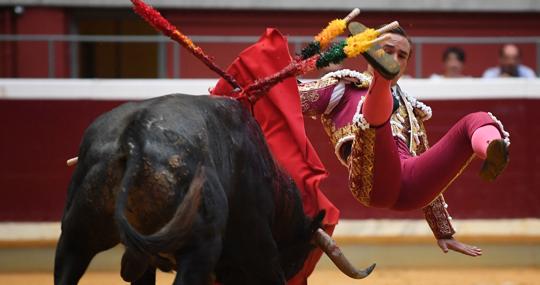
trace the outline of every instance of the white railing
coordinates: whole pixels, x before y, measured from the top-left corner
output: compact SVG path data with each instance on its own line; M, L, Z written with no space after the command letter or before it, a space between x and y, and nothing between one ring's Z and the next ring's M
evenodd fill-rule
M173 46L172 58L171 59L166 51L167 44L171 43L171 40L163 36L157 35L136 36L124 35L10 35L0 34L0 42L46 42L48 55L48 78L56 78L55 61L56 63L56 44L61 43L69 43L69 54L70 78L79 78L79 44L88 42L101 43L105 42L126 43L154 43L158 45L158 50L156 59L158 68L158 78L165 78L167 73L167 64L172 61L172 78L180 78L180 51L181 47L175 43ZM411 37L414 44L415 60L415 78L421 78L423 62L423 46L430 44L445 44L460 45L499 44L511 43L520 44L534 44L536 52L536 73L540 75L540 37ZM260 38L257 36L220 36L216 35L204 36L196 36L189 36L194 42L199 44L210 43L238 43L247 45L255 42ZM294 52L299 53L302 48L313 39L309 36L289 36L288 41L294 46Z
M25 100L32 99L55 100L78 100L82 99L99 100L139 100L174 93L180 93L197 95L208 94L208 89L214 86L218 79L0 79L0 100ZM399 83L407 93L421 100L460 100L483 99L540 99L540 79L472 79L402 79Z

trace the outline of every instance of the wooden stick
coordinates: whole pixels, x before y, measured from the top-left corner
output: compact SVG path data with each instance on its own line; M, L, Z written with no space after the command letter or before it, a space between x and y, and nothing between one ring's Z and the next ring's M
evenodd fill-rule
M353 19L360 14L360 9L358 8L356 8L352 10L343 20L347 23L348 23Z
M382 34L387 32L400 26L398 21L394 21L389 24L384 26L377 30L375 31L379 34Z
M78 157L73 157L75 158L68 159L66 162L67 166L72 166L76 164L77 164L78 160Z

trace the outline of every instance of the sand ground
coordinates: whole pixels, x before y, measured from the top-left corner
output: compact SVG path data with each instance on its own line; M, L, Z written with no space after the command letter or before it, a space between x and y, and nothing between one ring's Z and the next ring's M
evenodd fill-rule
M309 280L309 285L337 285L354 284L387 285L393 284L400 285L511 285L540 285L540 268L473 268L469 269L455 268L436 269L414 268L407 269L403 268L378 268L366 280L353 280L343 275L337 271L324 269L316 271ZM52 272L24 272L10 273L0 272L0 284L17 284L32 285L53 284ZM98 284L108 285L125 284L117 272L105 271L91 271L84 275L79 284L83 285ZM158 273L157 285L172 284L174 274Z

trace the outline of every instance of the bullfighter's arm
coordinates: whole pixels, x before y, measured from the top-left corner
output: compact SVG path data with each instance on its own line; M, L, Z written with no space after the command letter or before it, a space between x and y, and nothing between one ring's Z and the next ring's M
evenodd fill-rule
M456 232L451 223L451 218L447 210L448 205L446 203L442 194L427 206L423 208L425 218L429 225L434 235L438 239L444 239L451 238Z
M329 106L331 101L333 102L337 100L336 104L340 100L342 95L339 95L341 87L338 79L332 78L326 78L304 83L298 85L303 115L312 116L320 115L326 112Z
M450 221L451 219L447 211L447 206L441 193L432 203L431 203L423 209L428 223L437 239L438 246L446 253L451 250L474 257L482 255L482 250L475 246L463 243L453 238L455 231Z
M342 98L345 92L345 88L347 84L354 84L360 88L366 88L369 86L370 78L366 75L353 70L345 69L331 72L322 77L321 79L309 82L299 84L299 92L301 101L302 111L303 114L309 116L316 116L324 114L329 114L338 104Z

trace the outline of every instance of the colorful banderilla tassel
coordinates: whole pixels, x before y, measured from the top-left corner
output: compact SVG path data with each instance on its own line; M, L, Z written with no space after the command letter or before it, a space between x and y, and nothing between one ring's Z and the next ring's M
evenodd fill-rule
M369 28L362 32L337 43L330 47L326 52L322 53L316 64L317 68L322 68L327 66L331 63L339 63L346 58L353 58L367 51L372 45L385 39L388 36L379 37L379 35L383 34L399 26L399 22L395 21L376 30Z
M366 51L375 43L384 40L386 37L377 38L378 34L377 30L371 29L366 29L365 31L354 36L350 37L335 44L330 47L326 52L322 53L319 59L316 64L319 69L327 66L331 63L337 64L341 62L347 58L353 58Z
M232 76L227 73L216 64L202 49L194 44L187 36L183 34L174 26L170 23L156 10L141 0L131 0L134 6L133 7L134 11L144 19L157 30L180 44L198 58L206 65L224 79L234 88L241 89L240 85L236 81Z
M345 32L347 27L347 23L359 14L360 10L356 8L343 19L336 19L330 22L318 35L314 37L314 41L308 44L301 52L301 59L306 59L326 49L331 43L333 39Z
M332 63L338 63L342 61L346 58L350 58L355 57L369 49L374 44L387 39L388 34L378 38L373 34L378 32L372 29L367 29L370 30L354 36L355 40L350 41L351 47L348 46L348 42L344 40L331 47L328 51L321 54L317 54L304 60L293 60L290 64L280 71L274 74L256 81L244 89L243 95L239 98L247 98L251 103L255 103L258 99L266 94L270 88L289 77L302 75L317 68L325 67Z

